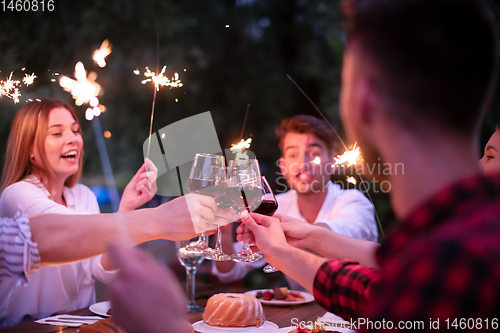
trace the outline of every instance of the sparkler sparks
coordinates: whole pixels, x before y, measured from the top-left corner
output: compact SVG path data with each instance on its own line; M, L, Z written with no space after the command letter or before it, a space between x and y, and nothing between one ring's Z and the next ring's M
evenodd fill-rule
M319 165L321 162L321 158L318 156L316 156L312 162L314 164Z
M337 166L347 166L347 167L355 165L359 162L360 152L359 148L355 144L351 150L347 150L345 153L334 158L335 162L333 163Z
M157 91L159 91L160 86L168 86L172 88L182 87L183 85L179 78L179 74L175 73L173 78L171 79L163 75L167 67L166 64L161 70L160 74L156 75L156 73L150 71L149 67L145 67L146 71L143 75L150 78L146 79L140 83L145 84L149 82L153 82ZM137 70L133 71L138 76Z
M165 65L157 76L155 72L151 72L149 68L145 67L146 71L143 75L149 78L144 80L140 83L145 84L149 82L154 83L155 87L153 99L151 116L149 136L148 145L148 150L147 157L149 158L150 147L152 130L154 115L155 106L156 98L156 92L159 91L160 86L168 86L171 88L175 88L182 87L183 85L179 78L179 74L175 73L173 78L171 80L164 76L165 71L167 66ZM140 73L137 69L134 70L134 74L139 75Z
M92 104L98 105L98 101L97 97L100 91L100 85L95 82L97 76L94 72L90 72L87 78L87 73L82 62L78 62L75 66L75 73L74 73L76 80L70 78L65 76L62 76L59 81L60 85L66 91L70 92L75 100L75 105L80 106L85 103L90 103L92 100Z
M244 150L250 148L250 145L252 141L251 137L246 140L242 139L241 140L238 144L232 144L232 146L229 150L235 154L236 154L236 160L248 160L249 158L247 154Z
M346 180L347 182L352 184L355 185L357 184L357 180L352 176L348 177Z
M13 72L11 72L7 80L0 80L0 97L5 96L12 99L15 103L19 103L19 98L21 95L20 89L21 80L12 80ZM33 83L36 76L33 72L31 75L26 74L22 81L26 86L27 86Z
M93 72L89 73L88 76L83 64L84 63L78 62L75 66L75 73L74 73L76 80L63 76L59 79L60 86L64 88L64 90L70 92L75 100L75 105L80 106L87 102L90 106L86 111L85 115L86 119L90 121L96 116L96 117L100 115L102 110L105 110L105 107L99 104L99 100L97 97L100 92L100 86L96 81L97 75Z
M108 40L107 39L102 42L102 43L99 49L95 51L93 55L93 59L98 65L98 66L102 68L106 66L106 62L105 59L111 52L111 47Z
M23 83L27 86L31 85L32 84L33 84L35 78L37 78L37 77L33 72L31 75L25 74L25 77L23 79Z

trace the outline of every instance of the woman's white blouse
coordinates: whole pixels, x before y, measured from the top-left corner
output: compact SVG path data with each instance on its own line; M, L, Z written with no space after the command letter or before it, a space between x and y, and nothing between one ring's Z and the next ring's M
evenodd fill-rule
M106 271L101 264L101 255L92 258L69 264L47 267L42 267L32 272L28 272L24 275L15 275L3 277L0 281L0 327L16 325L24 320L31 320L46 317L58 312L66 312L86 307L96 302L94 282L96 278L105 283L110 283L118 271ZM45 213L66 214L96 214L100 213L96 197L90 189L84 185L78 184L71 188L64 187L64 198L68 207L59 204L50 199L50 194L37 178L30 175L23 180L7 187L0 196L0 217L14 217L19 210L24 214L28 216ZM70 218L66 223L72 223ZM79 246L78 242L73 246Z

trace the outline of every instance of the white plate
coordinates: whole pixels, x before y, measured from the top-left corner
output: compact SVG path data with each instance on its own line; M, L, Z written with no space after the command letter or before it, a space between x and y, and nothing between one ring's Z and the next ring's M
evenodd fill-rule
M195 331L206 333L274 333L279 331L278 325L274 323L269 321L265 321L265 323L259 327L225 327L211 326L207 324L201 320L193 324L192 325Z
M111 316L106 313L109 311L110 307L110 301L105 301L101 302L90 305L89 310L94 313L102 316L109 317Z
M305 298L305 300L303 301L296 301L278 300L274 300L266 301L268 300L259 299L259 301L263 304L269 305L286 306L292 306L296 305L309 303L313 301L314 301L314 296L308 292L300 291L288 290L296 293L300 293L301 296ZM262 289L258 290L252 290L244 293L251 295L255 297L258 292L272 291L274 290L268 289Z

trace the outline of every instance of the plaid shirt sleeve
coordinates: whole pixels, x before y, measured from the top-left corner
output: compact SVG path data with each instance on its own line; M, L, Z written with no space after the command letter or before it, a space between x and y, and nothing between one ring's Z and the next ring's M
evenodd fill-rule
M313 291L316 302L321 306L345 319L358 318L365 303L371 297L373 290L373 286L380 280L380 275L378 271L370 268L364 267L353 261L331 259L323 264L316 274L314 282Z
M477 323L481 322L482 329L487 329L486 320L493 318L498 318L498 308L496 314L494 305L499 292L498 279L498 274L480 252L471 251L474 247L478 248L479 243L488 241L486 234L485 237L477 240L478 243L465 244L454 241L436 242L421 242L418 248L413 248L412 254L407 253L405 264L394 262L386 272L379 292L375 293L376 302L371 302L366 310L366 315L372 323L391 322L377 332L386 332L401 328L401 325L410 325L414 328L436 331L452 331L461 328L452 326L454 319L474 320L474 328L480 328ZM361 332L373 332L375 328L368 326L359 327ZM430 328L431 320L436 324L439 319L439 325Z

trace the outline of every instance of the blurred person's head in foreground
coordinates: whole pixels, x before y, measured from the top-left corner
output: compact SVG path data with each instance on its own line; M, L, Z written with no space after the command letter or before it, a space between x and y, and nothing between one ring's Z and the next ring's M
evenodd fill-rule
M444 146L442 159L453 159L450 149L460 148L473 156L478 154L479 127L487 105L488 95L492 94L497 64L497 34L494 18L483 0L395 0L344 0L342 4L348 31L348 42L344 56L340 109L343 123L349 139L358 142L366 162L371 164L410 155L415 162L424 158L409 145L405 151L394 151L394 146L404 144L407 137L420 147L428 147L427 152ZM430 168L436 161L430 161Z
M29 102L18 111L12 123L7 145L4 168L2 175L1 191L10 185L21 180L28 175L35 175L52 194L55 187L64 185L70 187L74 186L78 181L82 172L83 150L83 143L80 126L75 112L71 105L54 99L43 98Z
M336 154L337 144L337 139L333 131L326 122L310 115L299 115L284 119L276 130L276 134L279 141L279 145L282 155L279 162L282 175L286 178L287 183L289 187L295 190L300 194L308 194L322 192L326 189L327 184L333 171L333 158Z

